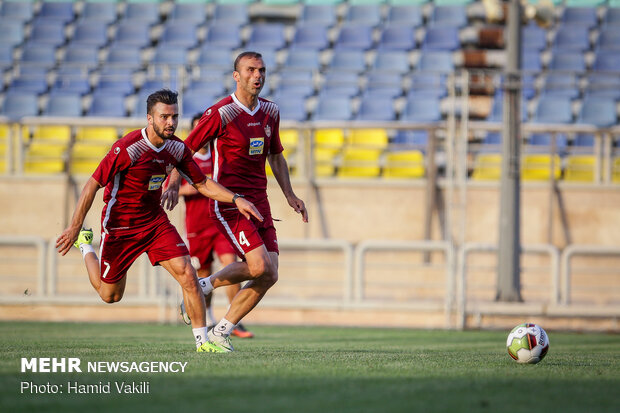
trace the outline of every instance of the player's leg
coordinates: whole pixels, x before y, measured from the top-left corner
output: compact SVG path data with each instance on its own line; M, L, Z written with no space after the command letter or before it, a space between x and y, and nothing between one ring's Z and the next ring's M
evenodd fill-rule
M231 335L241 338L253 338L254 334L246 329L246 328L240 321L236 326ZM225 289L228 300L231 304L234 298L241 289L241 284L228 285ZM230 252L225 254L218 255L219 259L223 266L226 266L236 261L236 256Z

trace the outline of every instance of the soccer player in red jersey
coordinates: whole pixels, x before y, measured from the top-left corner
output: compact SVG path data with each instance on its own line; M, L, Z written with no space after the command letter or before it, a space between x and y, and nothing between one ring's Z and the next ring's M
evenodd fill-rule
M91 284L105 302L112 303L120 301L124 293L127 271L138 256L146 252L153 265L161 265L179 282L192 319L192 325L198 351L213 351L208 343L205 315L205 305L201 290L186 246L160 204L161 186L168 174L175 168L203 195L215 199L231 207L234 203L241 214L248 218L252 216L260 222L262 218L252 203L240 197L204 175L193 160L189 149L174 133L178 124L177 93L164 89L151 94L147 99L147 127L131 132L115 143L86 184L79 199L70 224L57 239L56 246L60 254L65 255L74 244L79 247L85 261ZM104 208L102 212L100 255L100 261L92 246L92 230L81 230L85 217L91 206L97 191L104 186Z
M253 219L246 219L226 205L216 200L210 201L212 213L220 230L234 246L236 252L245 261L233 263L207 278L199 280L204 293L209 294L212 289L250 280L234 298L226 315L209 333L209 341L219 353L233 351L229 336L238 322L255 307L269 289L278 280L278 248L277 239L266 191L267 185L265 162L269 161L272 171L290 206L307 222L308 216L304 202L295 195L291 185L286 161L283 155L279 134L279 110L276 104L258 96L265 82L266 69L261 54L253 52L243 52L235 59L233 77L237 84L235 92L207 109L185 142L195 152L209 142L213 159L213 179L251 200L264 218L263 222ZM178 202L178 176L172 173L170 188L163 194L162 201L169 209Z
M192 265L196 268L198 278L204 278L210 276L212 272L212 265L215 253L223 267L236 261L236 256L233 247L219 231L214 222L209 216L209 200L197 192L188 182L184 180L178 194L184 197L186 211L185 220L188 244ZM211 177L212 171L212 156L208 146L204 146L194 154L193 159L206 176ZM207 329L214 327L217 322L214 316L211 304L213 293L205 295L207 323ZM246 329L243 324L238 323L232 334L237 337L244 338L251 338L255 335ZM240 289L240 283L226 287L226 293L230 302L231 302ZM181 304L181 314L186 324L190 325L191 321L184 304ZM202 115L200 112L192 118L191 125L192 129L196 126Z

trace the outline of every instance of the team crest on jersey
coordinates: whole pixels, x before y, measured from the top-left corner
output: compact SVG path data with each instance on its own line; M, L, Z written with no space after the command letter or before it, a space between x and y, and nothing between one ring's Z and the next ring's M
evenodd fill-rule
M149 191L158 190L160 189L165 179L165 175L153 175L150 179L149 181L148 188Z
M205 115L208 116L211 114L212 110L212 109L209 108L206 112Z
M263 136L258 138L251 138L250 140L249 151L249 155L259 155L263 154L264 144L264 140Z
M120 146L119 148L118 146L114 148L114 154L118 154L120 151Z
M269 125L266 125L264 129L265 131L265 133L268 139L271 135L271 129Z

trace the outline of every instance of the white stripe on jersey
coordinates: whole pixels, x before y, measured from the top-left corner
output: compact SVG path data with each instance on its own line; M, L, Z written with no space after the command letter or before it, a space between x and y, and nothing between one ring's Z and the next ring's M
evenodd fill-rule
M235 246L239 251L244 256L244 252L242 248L239 244L235 236L230 227L226 221L221 214L219 208L219 202L216 200L214 200L214 208L216 216L221 223L224 227L229 237L232 241ZM219 167L219 163L218 138L215 138L213 144L214 148L213 159L213 179L216 183L218 181Z
M101 233L100 241L99 258L100 260L101 258L105 240L105 232L103 233Z
M230 103L219 108L218 111L220 115L222 123L221 127L225 127L229 123L237 116L241 113L241 108L234 104L235 103Z
M185 145L182 142L178 141L174 141L168 140L167 142L166 140L167 146L167 151L174 157L177 162L181 162L184 152Z
M150 149L146 142L143 140L139 140L127 147L127 151L131 160L132 164L136 161L139 157Z
M279 116L279 109L277 105L273 102L263 101L262 103L263 111L271 117L275 119Z
M116 196L119 189L120 179L120 173L117 173L114 178L114 183L113 188L111 192L111 198L106 208L106 212L104 220L102 224L103 230L107 233L108 231L106 226L110 216L111 210L113 206L117 200Z

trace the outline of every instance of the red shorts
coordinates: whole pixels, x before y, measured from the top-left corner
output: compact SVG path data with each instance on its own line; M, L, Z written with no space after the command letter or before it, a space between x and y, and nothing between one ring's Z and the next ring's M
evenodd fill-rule
M246 219L238 210L225 207L214 211L216 216L216 225L222 233L234 248L235 253L241 258L248 252L265 244L267 251L279 253L276 232L273 222L268 201L266 198L265 200L254 204L263 217L263 222L258 221L253 216L251 220Z
M226 254L236 254L232 246L228 241L221 233L214 222L204 230L198 233L188 234L189 251L192 258L192 263L196 262L200 266L196 269L205 268L209 268L214 259L213 252L219 257Z
M164 261L174 258L189 255L186 245L174 226L168 220L165 223L149 228L135 234L118 236L102 233L100 248L101 281L112 284L121 280L133 263L142 253L146 252L152 265L158 265L159 261Z

